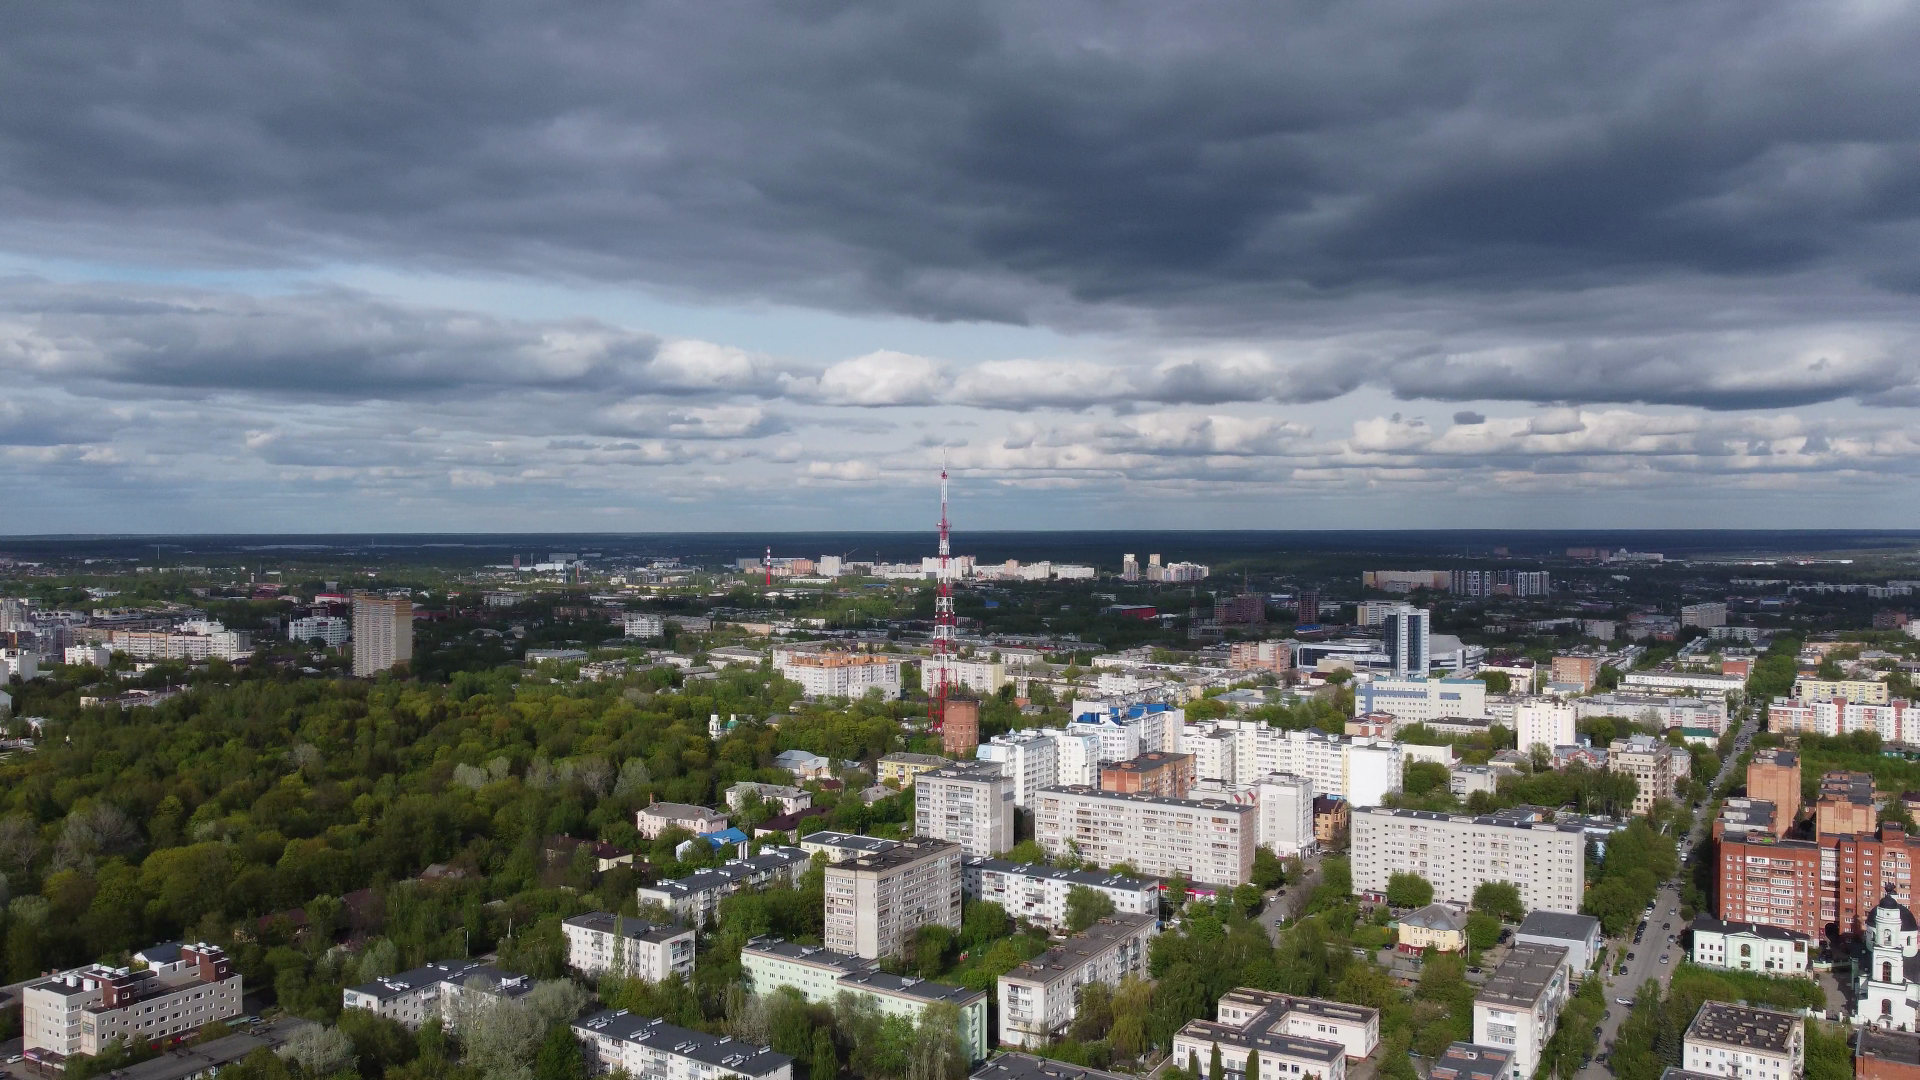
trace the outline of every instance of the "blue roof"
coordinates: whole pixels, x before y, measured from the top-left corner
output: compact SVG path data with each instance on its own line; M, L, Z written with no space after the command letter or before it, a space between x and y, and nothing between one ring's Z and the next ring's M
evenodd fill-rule
M716 850L730 844L746 844L750 838L740 829L736 827L731 827L727 829L711 833L701 834L700 838L708 840Z

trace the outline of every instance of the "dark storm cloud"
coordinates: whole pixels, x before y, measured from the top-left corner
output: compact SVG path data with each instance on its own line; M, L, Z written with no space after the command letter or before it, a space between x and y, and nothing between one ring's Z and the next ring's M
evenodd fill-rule
M1673 3L1542 5L1496 0L1420 6L1399 0L1189 5L947 2L897 4L469 3L290 5L214 0L204 3L26 5L11 13L0 90L0 203L13 244L248 262L345 257L646 282L699 295L758 296L937 317L1072 320L1074 305L1100 301L1143 308L1179 325L1272 328L1300 298L1384 287L1473 291L1584 287L1656 274L1761 275L1833 265L1885 283L1920 280L1909 232L1920 207L1912 113L1920 11L1908 6Z

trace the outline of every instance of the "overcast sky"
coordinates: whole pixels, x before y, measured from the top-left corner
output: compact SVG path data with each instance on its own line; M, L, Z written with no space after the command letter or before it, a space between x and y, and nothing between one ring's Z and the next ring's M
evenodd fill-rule
M930 528L941 460L954 472L957 527L1920 527L1920 112L1920 5L1884 0L1544 4L1480 0L1215 3L607 2L68 3L11 8L0 60L0 532Z

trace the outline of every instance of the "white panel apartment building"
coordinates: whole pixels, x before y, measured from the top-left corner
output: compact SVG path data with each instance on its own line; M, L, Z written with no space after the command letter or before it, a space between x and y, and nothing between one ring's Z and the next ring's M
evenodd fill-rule
M642 903L658 903L672 913L675 918L690 925L703 925L709 914L715 914L722 900L743 888L795 883L809 869L811 856L798 847L763 847L759 854L747 858L730 860L717 867L703 868L681 878L662 881L637 889L637 898Z
M901 694L900 659L886 655L836 652L783 652L777 649L774 666L780 675L800 685L804 694L810 699L861 698L871 689L878 689L884 699L897 699Z
M1804 1024L1800 1015L1715 1001L1704 1001L1683 1038L1683 1067L1691 1072L1744 1080L1794 1080L1802 1075L1805 1055Z
M1578 720L1601 716L1626 718L1638 721L1650 720L1662 729L1681 727L1702 728L1713 731L1717 735L1726 733L1728 723L1727 708L1724 696L1693 697L1652 694L1607 694L1576 698L1571 702Z
M690 927L660 925L607 912L593 912L564 919L562 927L568 946L568 967L590 977L606 973L658 982L675 973L691 980L695 961L695 931Z
M1313 812L1314 789L1310 781L1304 777L1281 774L1274 774L1262 778L1253 786L1258 812L1258 844L1283 857L1298 855L1314 845Z
M241 1014L242 978L218 946L162 944L137 952L133 958L149 966L140 970L89 965L27 983L21 994L24 1049L32 1059L56 1064L73 1054L98 1054L116 1039L132 1046L190 1034L207 1024Z
M1079 988L1095 981L1114 987L1127 975L1146 973L1148 945L1157 928L1156 914L1119 915L1103 918L1083 932L998 978L1000 1042L1024 1047L1044 1044L1065 1031L1076 1015Z
M1574 704L1546 698L1529 698L1518 703L1515 710L1515 729L1518 749L1525 754L1535 745L1545 745L1550 751L1554 746L1575 745L1577 731L1577 713Z
M1090 734L1074 734L1064 731L1051 730L1046 734L1054 744L1057 786L1099 786L1100 738Z
M1067 897L1072 888L1079 885L1103 894L1113 901L1117 914L1157 914L1160 891L1157 883L1124 876L1073 870L987 858L967 857L962 863L962 884L965 900L999 903L1008 915L1056 931L1064 931L1067 921Z
M573 1022L570 1029L581 1044L589 1073L595 1076L621 1072L637 1080L715 1080L735 1076L753 1080L793 1080L792 1057L744 1041L683 1029L659 1019L630 1014L625 1010L600 1012Z
M1473 1043L1510 1050L1513 1055L1507 1080L1527 1080L1532 1077L1543 1051L1555 1031L1561 1011L1570 995L1570 974L1567 949L1556 946L1516 944L1474 998Z
M1474 890L1485 881L1505 881L1517 886L1527 909L1578 913L1584 892L1585 834L1579 826L1516 822L1489 816L1458 816L1422 811L1374 807L1354 809L1351 818L1352 875L1355 889L1384 891L1393 872L1413 872L1432 883L1437 901L1470 904Z
M1036 731L1023 731L1015 733L998 735L976 748L976 760L997 763L1012 782L1014 806L1024 809L1029 808L1036 793L1041 789L1058 783L1058 757L1055 739Z
M535 982L530 976L508 973L487 965L463 961L450 961L426 966L342 990L342 1007L363 1009L417 1031L430 1017L440 1017L450 1032L457 1027L456 1001L469 994L482 994L511 1002L530 993Z
M1255 806L1214 799L1187 800L1140 794L1123 794L1082 787L1057 787L1041 791L1035 806L1035 838L1051 857L1073 854L1105 867L1125 862L1144 874L1161 877L1186 876L1190 881L1233 886L1248 881L1258 838L1258 812Z
M1445 717L1484 718L1486 706L1486 685L1481 680L1461 678L1377 676L1355 684L1355 717L1374 712L1389 712L1403 724L1431 721Z
M1403 749L1390 741L1334 735L1316 730L1283 731L1258 720L1223 719L1206 724L1187 725L1181 730L1181 752L1195 755L1196 779L1212 779L1247 788L1264 777L1276 773L1306 777L1313 784L1314 794L1343 797L1356 805L1376 805L1385 793L1402 787L1405 761ZM1227 751L1221 736L1231 737L1232 749Z
M1014 844L1014 782L993 762L958 762L917 776L915 783L915 835L958 843L967 856L991 856L1007 852Z
M912 840L873 855L864 855L828 865L825 874L825 944L828 949L873 959L902 953L913 935L922 925L942 925L958 931L962 923L961 848L956 844L934 840Z

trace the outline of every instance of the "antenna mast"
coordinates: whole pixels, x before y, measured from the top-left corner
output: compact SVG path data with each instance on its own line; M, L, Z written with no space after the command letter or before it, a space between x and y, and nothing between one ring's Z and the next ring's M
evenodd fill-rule
M763 567L765 574L765 586L770 588L773 583L771 569L771 552L770 545L768 545L763 560Z
M948 515L948 475L943 462L940 478L941 511L938 541L938 578L935 603L935 624L933 632L931 654L936 675L930 712L931 727L934 732L943 732L951 675L951 660L954 653L955 625L951 577L950 526Z

